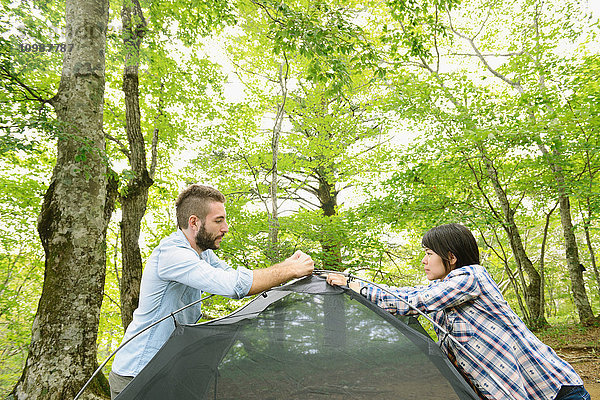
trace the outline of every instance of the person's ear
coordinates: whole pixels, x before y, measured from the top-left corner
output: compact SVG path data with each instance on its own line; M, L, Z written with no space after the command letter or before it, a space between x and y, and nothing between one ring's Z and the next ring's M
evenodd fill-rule
M199 218L196 215L192 214L188 219L188 228L195 229L196 229L197 226L199 222Z
M457 258L454 254L450 252L449 255L448 260L450 264L451 268L454 268L457 262Z

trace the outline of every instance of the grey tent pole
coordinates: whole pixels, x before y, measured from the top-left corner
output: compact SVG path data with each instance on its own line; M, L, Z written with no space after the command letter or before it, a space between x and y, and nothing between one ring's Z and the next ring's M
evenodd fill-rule
M83 392L93 379L102 369L114 355L133 339L138 336L142 333L161 322L169 318L174 317L174 314L178 313L209 298L214 296L214 293L188 304L151 324L133 336L123 343L112 353L105 360L96 370L88 380L77 394L74 399L75 400L79 399L79 398Z
M408 306L409 308L425 318L444 333L444 338L448 338L452 341L474 361L478 362L477 358L452 335L444 328L423 312L405 300L385 287L370 281L345 272L325 270L316 270L312 273L320 275L326 273L334 273L344 275L350 278L359 280L379 289L393 296ZM504 386L495 375L489 375L492 379L510 399L516 399Z

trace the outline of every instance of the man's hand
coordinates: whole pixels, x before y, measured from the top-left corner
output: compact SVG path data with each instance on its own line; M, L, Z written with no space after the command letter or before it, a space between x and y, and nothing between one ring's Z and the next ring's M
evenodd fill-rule
M248 295L256 294L286 282L292 279L310 275L314 269L314 262L310 256L300 251L296 251L294 254L280 263L267 268L253 270L253 281Z
M314 267L314 262L310 256L298 250L291 256L276 266L282 267L289 268L293 278L299 278L313 273Z

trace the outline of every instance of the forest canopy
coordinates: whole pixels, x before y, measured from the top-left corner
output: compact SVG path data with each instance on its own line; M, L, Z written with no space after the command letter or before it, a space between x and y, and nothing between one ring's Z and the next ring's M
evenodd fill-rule
M596 254L600 238L600 67L599 12L589 3L572 0L473 1L437 0L340 1L336 0L213 0L197 1L134 0L4 1L0 2L0 180L2 208L0 230L0 396L19 398L73 398L95 369L118 346L136 305L143 263L160 240L175 230L174 203L180 190L193 182L214 186L225 194L230 230L218 255L232 265L259 268L278 262L299 249L313 256L319 269L346 271L383 283L401 285L423 284L421 234L436 225L458 221L475 232L483 262L521 318L534 330L561 323L595 324L600 318L600 275ZM222 316L245 302L215 297L204 305L205 319ZM105 398L106 381L100 374L86 398Z

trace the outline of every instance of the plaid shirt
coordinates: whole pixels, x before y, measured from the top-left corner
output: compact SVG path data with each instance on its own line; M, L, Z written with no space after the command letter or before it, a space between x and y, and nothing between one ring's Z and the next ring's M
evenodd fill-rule
M554 399L562 385L583 385L582 380L570 365L558 357L552 349L541 342L512 310L503 297L498 287L484 267L476 265L459 268L450 272L444 279L433 281L429 286L392 288L388 289L424 313L432 313L433 320L443 327L461 343L473 357L467 354L435 327L443 350L467 379L477 388L485 399L508 399L507 392L517 399ZM366 297L391 313L403 315L417 313L396 297L378 288L362 283L361 286L366 287ZM502 383L502 389L497 382Z

